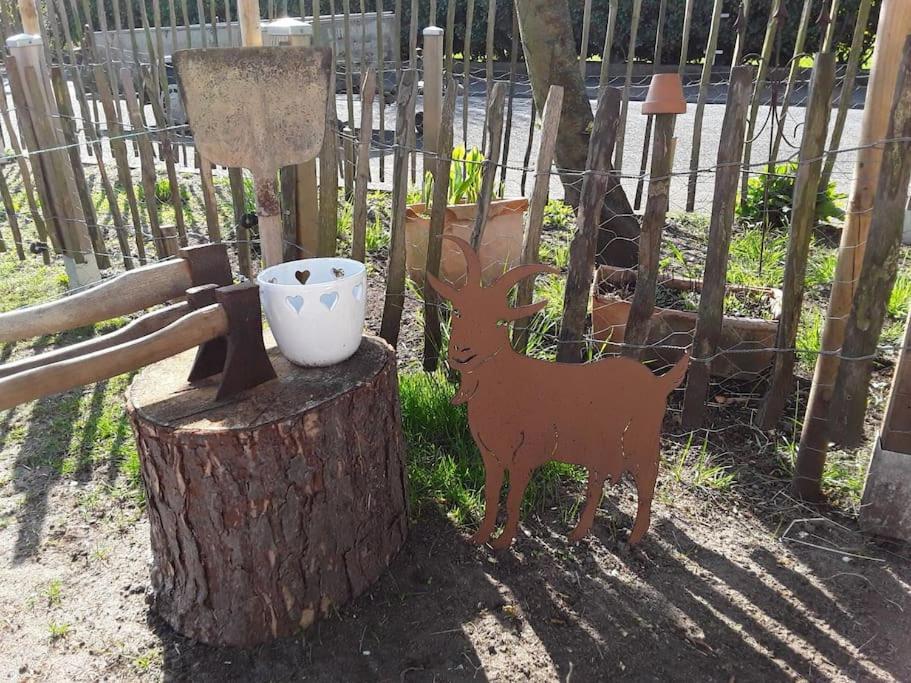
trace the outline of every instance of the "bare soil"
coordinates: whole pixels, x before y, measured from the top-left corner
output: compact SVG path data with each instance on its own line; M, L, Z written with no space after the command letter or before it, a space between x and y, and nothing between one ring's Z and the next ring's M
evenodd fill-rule
M147 605L149 528L142 504L120 489L114 462L87 463L72 477L32 458L45 436L42 421L0 415L0 679L26 681L170 680L189 681L548 681L651 680L746 681L799 680L824 681L911 680L911 547L874 541L859 533L851 508L810 509L791 499L775 441L750 426L761 396L755 385L719 387L705 430L695 435L682 433L676 419L681 396L673 396L663 444L664 460L650 532L638 549L624 543L636 502L633 488L623 485L607 490L590 537L576 546L566 542L582 496L577 484L566 484L554 504L528 516L512 550L500 552L467 544L468 531L433 513L412 521L406 545L379 582L351 604L296 637L247 651L209 647L184 639L160 621ZM698 482L689 468L676 468L677 459L691 435L696 449L704 438L715 462L730 467L734 482L720 490ZM422 349L417 299L408 295L399 347L400 365L414 367ZM375 261L367 326L380 327L383 258ZM798 379L787 416L801 415L807 382ZM876 381L888 385L888 368L881 368ZM781 432L793 435L794 425L784 419ZM875 411L870 418L868 438L877 425Z

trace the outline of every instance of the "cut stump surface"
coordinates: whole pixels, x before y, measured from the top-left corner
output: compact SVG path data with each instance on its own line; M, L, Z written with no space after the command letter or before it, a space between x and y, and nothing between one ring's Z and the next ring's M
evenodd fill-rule
M146 368L136 377L129 392L127 407L138 443L150 519L152 555L151 580L155 609L178 633L212 645L249 646L296 633L332 608L356 597L378 577L401 546L407 531L404 459L394 350L381 340L366 336L352 359L328 368L300 368L283 359L267 332L266 345L278 378L225 402L215 403L219 375L191 385L186 382L195 352L187 352Z

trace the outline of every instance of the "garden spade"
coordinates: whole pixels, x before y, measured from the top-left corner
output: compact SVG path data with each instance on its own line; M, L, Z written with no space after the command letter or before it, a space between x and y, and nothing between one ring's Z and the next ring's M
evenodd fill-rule
M247 168L253 175L263 259L267 267L282 262L282 220L275 176L281 167L303 163L316 157L323 142L331 68L331 50L327 48L295 47L243 47L176 51L174 60L179 86L198 151L207 161L224 166Z

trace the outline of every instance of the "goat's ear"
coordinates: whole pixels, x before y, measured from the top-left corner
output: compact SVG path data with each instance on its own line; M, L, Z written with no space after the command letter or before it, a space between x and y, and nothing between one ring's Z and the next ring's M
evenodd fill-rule
M507 309L507 313L503 318L504 321L512 321L532 316L546 307L548 300L545 299L531 304Z
M454 301L458 295L458 290L448 284L445 283L429 273L425 273L426 280L436 292L449 301Z

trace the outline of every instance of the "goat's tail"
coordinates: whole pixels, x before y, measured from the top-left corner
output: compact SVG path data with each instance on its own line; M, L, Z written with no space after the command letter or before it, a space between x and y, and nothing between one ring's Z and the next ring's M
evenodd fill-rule
M664 386L666 394L669 394L675 389L680 386L685 376L689 365L690 355L687 351L682 356L668 372L658 377L659 382Z

